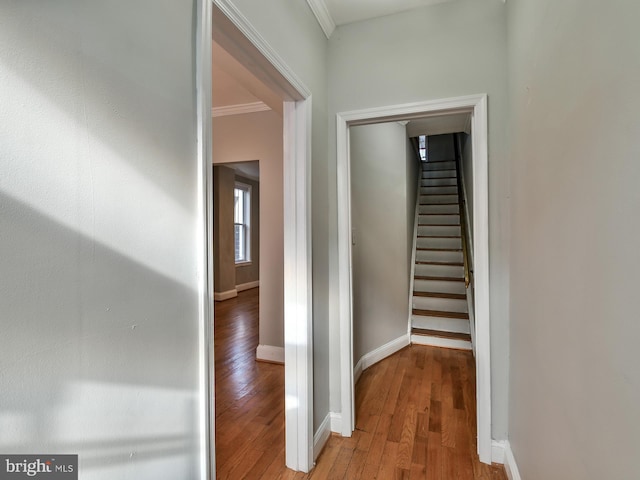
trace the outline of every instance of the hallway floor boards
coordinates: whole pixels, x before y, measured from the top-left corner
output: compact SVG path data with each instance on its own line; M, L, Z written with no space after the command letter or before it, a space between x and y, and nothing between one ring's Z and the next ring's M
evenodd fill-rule
M344 479L507 480L503 467L480 464L475 453L475 373L473 357L470 352L415 345L406 348L366 370L356 386L356 430L350 439L333 435L320 455L315 469L308 475L284 468L284 366L255 361L255 349L258 344L258 288L238 294L238 298L216 303L215 319L216 431L217 479Z

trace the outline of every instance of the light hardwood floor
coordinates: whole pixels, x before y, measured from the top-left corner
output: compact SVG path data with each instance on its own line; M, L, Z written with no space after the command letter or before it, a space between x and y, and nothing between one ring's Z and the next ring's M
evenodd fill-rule
M258 288L238 294L238 298L216 303L215 318L216 430L216 451L217 473L219 479L344 479L507 480L502 466L481 464L475 453L475 371L472 353L421 346L408 347L364 371L356 388L356 430L351 438L332 436L318 459L315 469L308 475L284 468L284 366L255 361L255 349L258 344Z

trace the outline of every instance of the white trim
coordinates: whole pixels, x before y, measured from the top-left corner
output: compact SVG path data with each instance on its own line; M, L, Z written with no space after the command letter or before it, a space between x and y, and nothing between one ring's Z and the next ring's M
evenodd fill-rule
M262 101L249 103L215 107L212 108L212 117L215 118L227 116L269 111L272 109Z
M236 291L238 292L245 291L250 289L257 288L261 285L259 280L255 281L249 282L242 284L236 285Z
M343 435L350 436L353 429L354 409L352 350L352 339L351 231L350 193L349 126L361 125L459 113L471 113L474 156L474 231L476 347L478 450L480 461L491 464L491 396L489 291L488 184L487 95L483 94L453 98L372 108L340 113L336 117L337 132L338 256L338 272L341 374L341 403L343 419Z
M510 442L508 440L504 442L504 465L507 476L509 480L522 480L513 452L511 448Z
M313 467L313 387L312 312L311 199L311 92L280 57L275 50L258 32L230 0L213 0L214 5L219 10L213 37L224 42L223 48L251 67L252 72L284 99L283 117L284 223L284 310L285 396L285 465L292 470L307 472Z
M267 362L285 364L285 351L284 347L279 347L267 345L258 345L256 349L256 359L259 361L265 361Z
M330 412L331 420L331 431L335 433L340 433L342 430L342 415L339 413Z
M200 431L200 450L199 467L201 480L216 479L215 450L215 435L214 348L213 333L214 315L213 294L214 290L213 245L210 240L213 236L213 176L212 153L212 120L210 115L212 99L211 69L212 55L212 3L208 0L199 0L196 4L196 68L197 122L197 163L198 181L197 204L198 213L197 232L198 242L196 246L198 273L198 326L199 348L198 354L199 372L199 388L198 411Z
M466 350L472 350L472 345L470 341L465 340L445 338L426 335L411 335L411 343L413 344L448 348Z
M331 415L332 414L328 413L323 421L314 435L313 458L315 462L325 445L329 439L331 434Z
M504 464L505 455L506 441L502 440L500 441L496 440L492 440L492 463Z
M408 315L408 327L407 332L410 336L413 324L412 317L413 319L413 298L415 275L415 264L417 252L417 235L419 220L419 210L420 192L422 180L422 161L418 157L419 171L417 177L417 185L414 220L413 237L412 252L410 270L409 302Z
M313 366L312 283L311 208L310 188L311 184L311 97L304 101L284 103L284 246L284 255L285 375L286 465L292 469L307 472L313 468Z
M405 347L410 345L410 337L408 333L385 344L362 356L356 365L354 372L354 384L357 382L362 372L377 363L392 355Z
M314 14L327 39L329 39L336 27L335 23L326 4L324 0L307 0L307 2Z
M213 296L215 301L224 301L233 298L237 297L238 293L236 288L222 292L214 292Z
M268 63L278 71L290 85L297 95L295 100L307 98L311 96L311 92L306 86L289 67L279 55L274 47L272 47L232 2L231 0L213 0L214 5L227 17L242 34L260 53Z

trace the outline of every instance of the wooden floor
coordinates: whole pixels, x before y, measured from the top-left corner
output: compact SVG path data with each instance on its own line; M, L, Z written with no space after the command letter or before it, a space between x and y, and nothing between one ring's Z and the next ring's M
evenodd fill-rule
M408 347L366 370L356 386L357 429L351 439L333 435L318 459L315 469L308 475L284 468L284 366L255 362L255 349L258 343L258 288L238 294L237 298L215 304L216 442L217 479L347 479L506 480L503 467L480 464L475 453L475 369L471 352L420 346Z

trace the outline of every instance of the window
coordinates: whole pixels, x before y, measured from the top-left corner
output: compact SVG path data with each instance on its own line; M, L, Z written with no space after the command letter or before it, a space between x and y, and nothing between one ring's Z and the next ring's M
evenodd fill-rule
M424 135L420 135L419 138L419 150L420 156L422 161L427 161L427 137Z
M235 242L235 263L246 263L250 262L250 215L251 193L251 187L237 182L234 189L234 220Z

